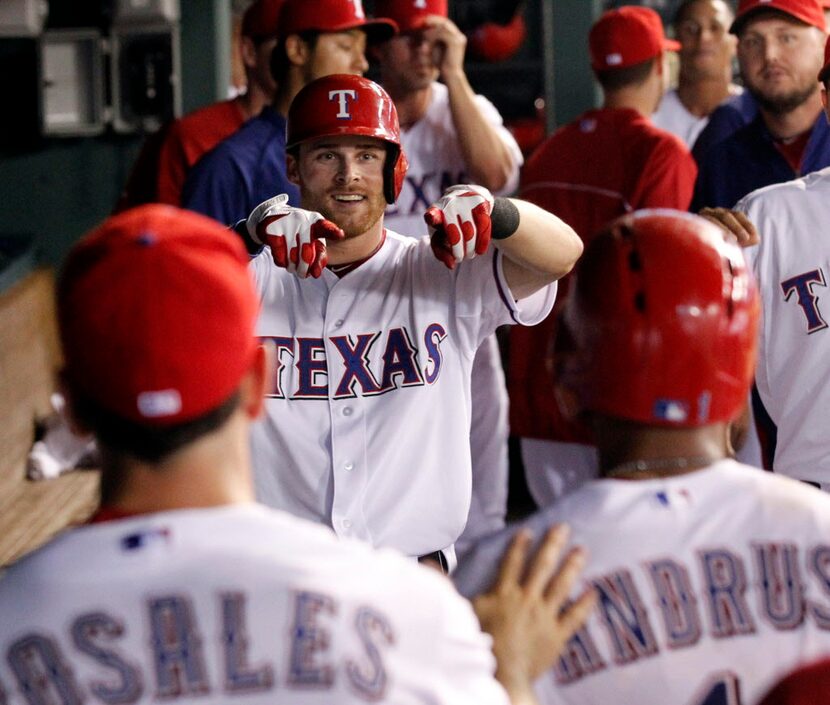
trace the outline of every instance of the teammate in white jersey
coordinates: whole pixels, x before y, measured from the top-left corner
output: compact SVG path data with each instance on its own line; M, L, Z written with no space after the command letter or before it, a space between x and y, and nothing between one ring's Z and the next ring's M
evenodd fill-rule
M542 702L587 705L614 702L643 705L754 704L780 676L807 659L830 653L830 497L802 483L729 460L729 422L742 411L753 373L759 312L759 293L736 242L722 238L722 230L700 217L673 211L645 210L620 218L589 244L577 268L575 289L564 313L570 342L561 364L562 397L591 424L597 443L601 478L587 483L523 523L535 533L557 521L570 523L573 539L588 550L587 577L599 593L598 608L568 645L557 666L536 683ZM490 585L496 559L517 526L478 544L453 575L462 594L475 595Z
M676 135L691 149L700 133L708 123L710 114L730 96L742 93L743 89L732 82L732 65L736 51L736 37L727 31L734 20L734 13L725 0L684 0L675 11L673 22L675 36L680 43L679 57L678 87L666 92L651 119L655 125Z
M150 205L114 217L72 250L59 286L59 317L66 364L62 378L77 421L96 434L102 453L102 507L91 525L75 528L10 568L0 579L0 699L5 705L180 702L212 704L411 703L507 703L506 693L493 678L493 656L470 607L443 577L391 552L373 550L361 542L336 539L329 530L253 503L248 446L249 423L262 409L272 355L254 342L258 304L242 243L214 221L167 206ZM546 652L573 624L557 616L564 597L543 592L563 538L560 532L531 567L527 581L517 579L526 543L510 553L498 590L478 606L482 619L510 637L508 614L532 629L539 609L546 628L536 631L536 645ZM514 703L531 703L532 652L525 649L523 635L514 633L509 644L496 641L500 672ZM555 584L563 587L573 576L574 560L568 560Z
M464 70L466 37L448 17L446 0L380 0L374 4L376 13L395 21L401 34L372 50L379 62L380 82L395 102L401 126L401 145L410 165L397 202L388 206L384 218L386 226L402 234L418 237L428 234L422 213L451 184L472 182L480 184L499 196L515 192L523 159L519 146L505 126L497 109L486 98L473 92ZM504 526L507 507L508 467L508 397L497 339L494 334L485 339L476 354L472 370L472 419L470 440L472 459L472 502L468 522L457 546L460 553L472 540Z
M759 284L763 305L756 384L759 397L773 425L774 452L771 468L776 472L819 485L823 490L830 490L830 445L825 422L830 406L830 347L825 319L830 313L825 290L830 272L830 246L823 235L830 215L830 167L795 180L759 189L745 196L734 209L745 217L738 223L727 209L707 209L703 210L737 232L743 227L758 230L761 243L744 251ZM830 45L829 41L825 49L825 62L818 79L823 84L821 94L826 116L830 120L827 90L830 77Z
M252 262L263 305L257 335L274 341L279 353L277 384L269 391L265 421L253 430L253 453L259 497L268 504L333 527L338 536L356 536L378 546L392 546L415 558L440 551L452 567L452 546L464 527L470 504L470 370L477 347L499 324L533 324L543 319L553 304L556 279L570 270L582 249L575 232L555 216L525 202L494 198L481 186L454 186L427 211L433 237L416 240L384 229L383 210L399 196L406 169L394 104L379 85L356 76L329 76L306 86L288 111L288 176L300 186L303 209L288 208L280 197L262 205L248 218L248 232L271 247Z

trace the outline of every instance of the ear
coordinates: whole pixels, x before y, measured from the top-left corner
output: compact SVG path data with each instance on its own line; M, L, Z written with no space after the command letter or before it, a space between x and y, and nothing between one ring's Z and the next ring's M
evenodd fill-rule
M85 436L91 434L91 430L83 421L77 410L76 397L74 395L65 370L61 370L58 375L58 391L63 396L65 404L63 413L72 432L78 436Z
M243 62L247 69L252 69L256 68L257 60L257 48L255 42L249 37L244 35L240 37L240 51Z
M666 53L662 52L655 57L655 63L656 71L657 75L662 77L667 68Z
M299 186L300 184L299 165L299 161L295 155L290 153L286 153L286 175L291 182ZM302 148L299 146L298 150Z
M272 341L266 341L257 347L254 355L254 359L240 386L241 397L240 405L250 420L258 418L264 410L265 397L269 389L272 389L276 367L276 348Z
M286 56L292 65L303 66L308 62L312 52L308 44L298 34L292 34L285 38L284 43L284 48Z

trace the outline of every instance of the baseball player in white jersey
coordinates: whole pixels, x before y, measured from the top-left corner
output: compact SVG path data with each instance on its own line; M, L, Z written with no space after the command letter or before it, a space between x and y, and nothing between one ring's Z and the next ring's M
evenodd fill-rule
M390 551L376 551L359 541L339 540L327 529L253 503L247 439L250 421L262 410L273 352L257 345L254 334L258 305L245 251L236 237L209 219L166 206L149 205L116 216L80 242L71 253L59 286L58 307L66 364L62 378L76 422L95 433L102 451L102 506L91 524L73 529L10 568L0 579L0 698L5 705L156 702L277 704L348 703L507 703L506 691L493 679L494 657L470 607L443 577ZM532 703L530 657L506 614L532 629L539 609L545 626L534 635L535 648L557 653L549 632L569 636L575 614L564 620L558 614L579 564L578 556L567 558L551 592L538 589L550 580L565 535L549 535L544 554L530 566L527 580L519 578L528 544L514 546L505 563L498 591L478 603L483 622L497 626L499 670L514 703Z
M556 521L570 524L573 539L587 549L586 577L599 593L598 606L583 629L572 638L555 668L536 683L541 702L586 705L613 702L643 705L754 704L777 679L801 661L830 653L830 497L806 485L728 459L729 422L741 413L753 375L759 308L758 290L735 241L723 239L721 230L698 216L667 210L644 210L615 221L586 248L564 316L570 341L562 361L562 399L593 427L599 453L600 476L529 518L521 527L537 533ZM519 527L512 527L475 546L453 575L462 594L474 595L489 587L497 554Z
M732 211L725 209L706 209L702 212L738 234L745 230L760 236L759 244L745 250L746 258L757 279L763 302L755 386L765 410L775 427L770 434L774 451L771 468L776 472L813 483L830 491L830 450L824 421L830 406L829 348L825 343L827 337L825 275L830 273L830 248L822 236L830 216L830 169L823 169L798 179L756 190L743 198ZM829 121L827 82L830 77L830 46L825 47L825 64L817 78L823 84L821 97Z
M417 240L384 230L383 209L398 197L406 169L394 103L378 84L358 77L332 76L311 83L295 99L288 116L288 173L301 188L303 210L286 207L280 197L259 206L247 221L248 234L271 247L252 262L263 307L256 332L275 343L279 354L277 383L269 392L265 421L253 429L253 455L259 496L265 503L332 526L338 535L359 537L377 546L392 546L415 558L441 551L451 567L453 545L464 527L470 504L470 370L474 354L485 337L503 323L535 324L548 313L555 297L555 280L569 270L582 250L577 236L560 219L528 203L494 198L482 186L453 187L426 212L434 235ZM273 472L284 465L292 474Z
M372 50L379 61L380 81L395 103L401 126L401 145L410 165L397 202L388 206L384 218L386 226L402 234L418 237L428 234L422 213L452 184L472 182L481 184L498 196L515 192L523 159L520 148L503 123L500 113L486 97L473 93L464 70L466 37L447 16L447 0L379 0L375 5L376 14L396 21L400 34ZM502 363L496 335L487 337L476 354L472 370L472 419L470 440L472 459L472 501L467 525L456 546L460 554L472 540L502 527L506 517L508 477L508 399Z

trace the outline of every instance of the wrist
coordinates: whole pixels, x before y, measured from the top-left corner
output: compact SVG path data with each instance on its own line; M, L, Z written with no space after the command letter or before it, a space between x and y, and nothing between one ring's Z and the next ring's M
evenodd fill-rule
M520 222L520 215L518 209L511 199L504 197L496 197L491 212L491 237L495 240L503 240L513 235L518 229Z

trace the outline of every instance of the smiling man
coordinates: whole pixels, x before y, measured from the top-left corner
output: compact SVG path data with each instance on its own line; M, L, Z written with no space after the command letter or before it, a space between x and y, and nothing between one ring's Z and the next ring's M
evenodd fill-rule
M407 168L395 105L381 86L360 77L341 75L316 80L298 94L288 114L287 175L299 187L303 209L290 208L283 195L259 206L247 220L247 233L271 248L252 262L263 303L257 334L273 341L278 353L278 374L267 403L267 419L253 430L253 453L258 493L261 501L333 527L338 535L358 537L377 546L392 546L413 557L432 556L449 568L453 563L453 545L464 527L470 503L471 366L476 348L499 324L537 324L550 310L556 293L555 281L569 271L582 250L575 232L555 216L525 202L493 196L481 186L452 187L425 214L433 237L416 240L384 229L383 210L398 198ZM275 473L280 464L292 472Z

